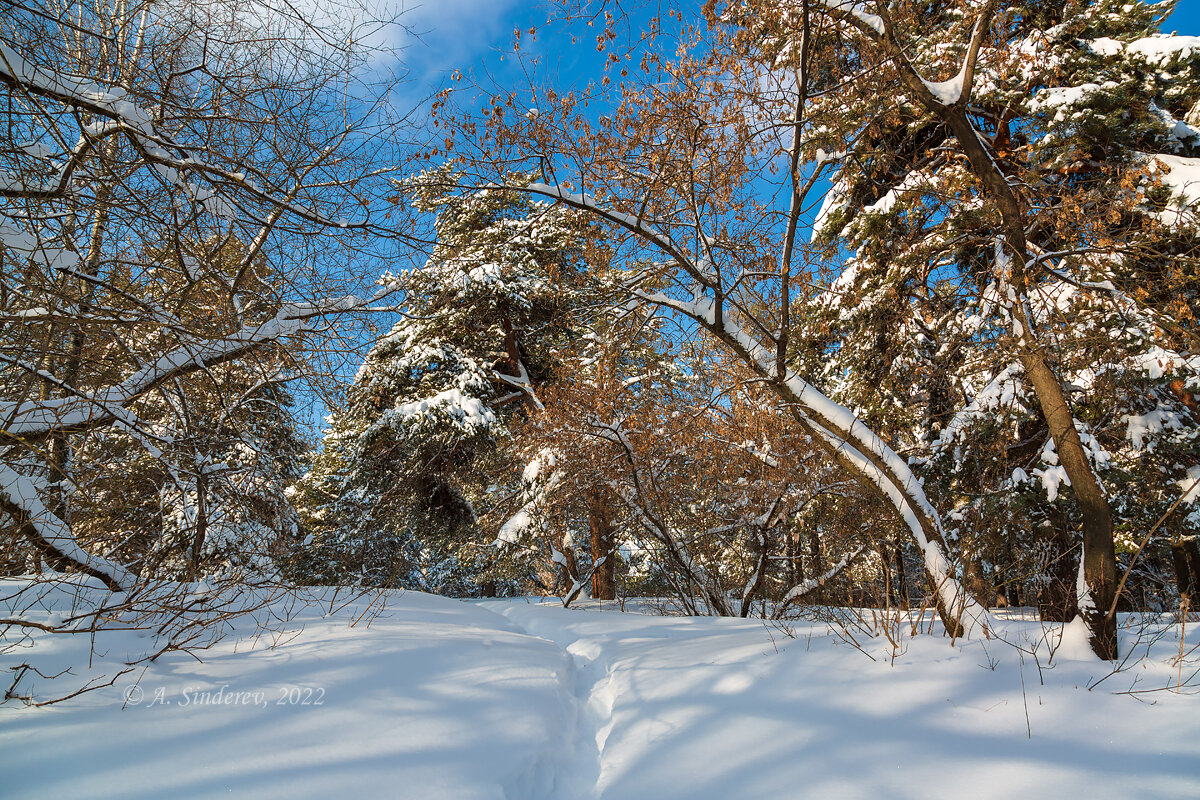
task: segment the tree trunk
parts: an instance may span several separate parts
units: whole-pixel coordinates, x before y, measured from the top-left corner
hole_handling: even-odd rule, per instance
[[[809,542],[811,569],[811,573],[815,576],[819,576],[825,572],[821,543],[815,527],[810,530]],[[821,604],[824,600],[824,590],[823,585],[813,591],[813,599],[817,604]]]
[[[802,558],[800,534],[793,525],[785,521],[783,525],[786,571],[787,579],[785,583],[789,586],[794,586],[805,580],[805,573]]]
[[[1172,559],[1181,603],[1191,610],[1200,606],[1200,540],[1194,535],[1171,542]]]
[[[207,482],[205,474],[201,468],[196,475],[196,517],[194,534],[190,546],[191,563],[190,568],[190,580],[199,580],[203,564],[202,555],[207,535],[208,521],[207,494]],[[187,501],[186,496],[183,500],[185,506]]]
[[[613,519],[611,505],[604,489],[593,486],[588,493],[588,518],[592,561],[594,566],[591,579],[592,597],[599,600],[616,600]]]
[[[992,608],[995,603],[995,595],[994,588],[985,573],[981,559],[969,552],[964,552],[964,581],[965,587],[977,601],[986,608]]]
[[[574,547],[570,545],[567,541],[562,541],[562,552],[563,560],[560,564],[563,580],[567,591],[573,600],[577,593],[571,591],[577,585],[579,572]]]
[[[1026,353],[1021,358],[1027,376],[1033,386],[1063,466],[1071,482],[1082,517],[1083,550],[1082,555],[1082,573],[1087,595],[1076,598],[1079,613],[1083,616],[1089,630],[1092,649],[1101,659],[1112,660],[1118,657],[1116,619],[1107,612],[1114,602],[1116,587],[1116,561],[1111,512],[1107,499],[1088,460],[1060,383],[1040,354]]]
[[[764,379],[767,386],[785,403],[792,418],[829,457],[857,478],[862,486],[883,501],[914,538],[934,588],[937,611],[951,635],[965,636],[974,625],[986,629],[991,623],[987,611],[978,605],[956,580],[947,553],[942,522],[908,463],[849,409],[827,398],[820,390],[778,362],[779,338],[758,321],[753,331],[742,328],[734,318],[727,318],[727,298],[718,284],[708,284],[714,295],[701,306],[662,293],[634,290],[635,295],[658,305],[688,315]],[[617,221],[660,247],[698,276],[699,269],[670,241],[623,216]],[[556,199],[572,207],[595,213],[597,208],[588,198],[578,199],[556,190],[532,189],[533,193]]]
[[[881,561],[881,568],[883,572],[885,581],[885,607],[898,607],[900,603],[900,593],[896,578],[893,571],[895,548],[889,544],[885,543],[880,546],[879,553]]]
[[[1088,460],[1061,382],[1050,365],[1049,356],[1039,342],[1028,307],[1029,285],[1025,267],[1029,257],[1025,234],[1025,218],[1018,198],[977,135],[964,111],[956,109],[943,115],[976,173],[994,200],[1003,220],[1004,240],[997,245],[997,272],[1004,272],[1001,257],[1007,257],[1008,274],[997,274],[1017,291],[1017,299],[1010,309],[1019,358],[1026,378],[1032,387],[1063,467],[1069,479],[1081,513],[1083,538],[1082,571],[1086,594],[1077,598],[1079,610],[1088,626],[1092,650],[1101,658],[1111,660],[1117,657],[1116,621],[1107,614],[1116,592],[1116,562],[1111,513],[1107,498]]]
[[[1076,588],[1077,580],[1077,563],[1067,534],[1047,524],[1042,526],[1046,533],[1043,539],[1050,548],[1050,559],[1043,577],[1045,582],[1037,596],[1037,606],[1041,621],[1067,623],[1075,618],[1078,604]]]
[[[1013,551],[1012,539],[1007,536],[1004,545],[1004,568],[1002,572],[1003,579],[997,589],[998,593],[997,602],[1002,607],[1016,608],[1023,605],[1023,596],[1021,578],[1014,574],[1013,566],[1016,562]]]
[[[897,576],[897,586],[898,606],[902,603],[902,607],[906,609],[910,607],[910,597],[904,555],[904,543],[899,541],[893,551],[895,559],[896,572]]]
[[[1029,306],[1030,284],[1025,270],[1030,255],[1025,235],[1028,218],[1016,190],[981,139],[968,113],[975,58],[998,2],[990,0],[982,7],[967,59],[970,69],[964,64],[964,85],[956,102],[947,104],[937,97],[911,64],[890,29],[877,41],[903,66],[899,76],[921,103],[948,126],[982,186],[982,193],[990,199],[1001,216],[1003,236],[997,239],[996,277],[1016,292],[1009,310],[1018,357],[1034,393],[1076,497],[1082,517],[1083,548],[1080,581],[1085,596],[1077,597],[1078,609],[1088,626],[1090,646],[1098,656],[1109,661],[1117,657],[1116,617],[1108,614],[1116,592],[1116,563],[1110,506],[1086,455],[1061,383],[1050,366],[1051,358],[1038,339]]]
[[[70,530],[70,496],[63,487],[73,476],[72,449],[69,433],[57,431],[49,436],[49,450],[51,470],[60,487],[56,492],[51,511]],[[109,217],[109,204],[113,189],[105,183],[97,193],[95,200],[96,214],[92,225],[83,272],[94,279],[98,274]],[[66,357],[58,377],[63,387],[62,397],[71,397],[71,391],[79,389],[85,347],[86,343],[83,331],[74,326],[66,332]],[[93,281],[79,280],[77,305],[80,315],[90,313],[96,289]],[[116,152],[115,140],[111,139],[104,146],[107,159],[115,158]],[[64,288],[72,281],[64,280]]]
[[[768,527],[764,525],[757,525],[752,528],[748,550],[754,555],[755,560],[754,573],[751,580],[745,587],[740,606],[740,615],[743,619],[748,617],[755,597],[762,585],[770,550],[768,535]]]

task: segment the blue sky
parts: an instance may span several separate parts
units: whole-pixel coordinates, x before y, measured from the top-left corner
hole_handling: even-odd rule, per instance
[[[1172,31],[1185,35],[1200,35],[1200,2],[1196,0],[1180,0],[1175,12],[1163,25],[1163,31]]]
[[[544,27],[548,17],[558,6],[550,0],[382,0],[385,6],[404,12],[402,20],[416,35],[404,37],[404,60],[413,70],[414,90],[438,85],[456,69],[471,75],[483,86],[494,80],[501,85],[520,79],[524,73],[510,51],[514,29],[535,26],[541,31],[535,43],[524,42],[523,55],[543,57],[538,71],[540,77],[562,86],[596,76],[601,63],[583,27],[579,45],[572,46],[565,32]],[[1188,35],[1200,35],[1200,0],[1180,0],[1174,14],[1164,23],[1163,30]],[[600,0],[593,0],[591,6],[600,7]],[[642,4],[628,3],[631,8]]]
[[[412,90],[417,93],[440,86],[456,69],[469,79],[464,84],[476,85],[484,91],[493,86],[497,91],[517,89],[533,75],[540,83],[550,83],[563,90],[599,77],[603,63],[594,46],[594,34],[601,28],[588,29],[582,22],[567,30],[561,21],[548,25],[551,16],[560,17],[560,5],[550,0],[391,0],[404,13],[401,22],[412,31],[404,40],[404,62],[412,71]],[[539,32],[533,40],[523,35],[520,53],[512,52],[514,30],[528,31],[532,26]],[[578,42],[573,44],[570,39],[571,33],[577,33]]]
[[[561,23],[547,26],[548,17],[557,13],[559,5],[551,0],[375,0],[385,13],[400,13],[405,30],[393,30],[387,41],[402,50],[401,59],[410,76],[397,101],[411,105],[429,96],[431,92],[447,85],[451,74],[457,70],[466,77],[459,86],[472,87],[459,100],[469,106],[486,102],[485,92],[519,90],[532,78],[541,84],[550,83],[560,90],[574,88],[600,76],[604,58],[597,54],[594,43],[595,30],[580,24],[567,31]],[[1163,29],[1186,35],[1200,35],[1200,0],[1181,0],[1174,14],[1163,24]],[[524,36],[520,54],[512,53],[514,29],[528,30],[532,25],[539,30],[534,42]],[[318,9],[329,0],[307,0]],[[655,4],[635,2],[625,3],[629,7]],[[570,33],[578,35],[578,44],[571,44]],[[602,6],[600,0],[590,0],[593,7]],[[325,412],[320,408],[314,422]],[[619,5],[609,0],[608,6]]]

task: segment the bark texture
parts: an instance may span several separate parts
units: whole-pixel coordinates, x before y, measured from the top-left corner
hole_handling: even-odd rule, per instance
[[[615,563],[614,552],[615,546],[613,525],[614,517],[612,505],[605,492],[599,488],[593,488],[588,495],[588,514],[591,554],[594,567],[591,578],[592,597],[601,600],[616,600]]]
[[[1195,536],[1182,538],[1171,543],[1172,560],[1181,604],[1190,609],[1195,609],[1200,602],[1200,541]]]

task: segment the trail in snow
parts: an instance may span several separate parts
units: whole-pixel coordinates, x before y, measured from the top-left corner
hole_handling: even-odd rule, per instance
[[[911,800],[1058,796],[1200,798],[1200,693],[1166,691],[1137,697],[1113,693],[1163,686],[1200,658],[1200,626],[1163,626],[1145,637],[1123,628],[1122,649],[1137,652],[1129,670],[1110,677],[1094,692],[1086,688],[1109,671],[1077,643],[1063,642],[1052,664],[1041,651],[1041,668],[996,640],[957,643],[931,636],[901,639],[906,650],[890,660],[883,638],[858,641],[874,660],[820,624],[794,623],[789,632],[754,621],[649,616],[510,601],[465,602],[398,591],[375,618],[365,600],[330,614],[328,601],[302,608],[284,636],[254,640],[252,627],[200,655],[166,654],[140,675],[141,702],[122,707],[136,675],[67,703],[42,709],[0,708],[0,794],[7,798],[199,798],[236,796],[322,800],[346,795],[422,800],[716,800],[765,797]],[[32,643],[0,654],[0,669],[27,660],[48,676],[72,665],[71,680],[86,681],[89,640],[35,635]],[[98,635],[95,669],[115,671],[147,642],[129,631]],[[265,693],[265,704],[183,702],[198,694]],[[1005,634],[1018,638],[1042,630],[1035,623],[1002,619]],[[320,705],[299,705],[293,690],[320,689]]]
[[[891,661],[884,638],[859,642],[875,660],[820,624],[796,623],[787,631],[758,621],[648,616],[510,602],[487,603],[521,630],[554,643],[571,661],[568,683],[575,719],[548,795],[510,796],[510,800],[726,800],[731,797],[800,797],[854,799],[1000,798],[1088,793],[1096,797],[1194,798],[1200,795],[1200,755],[1186,743],[1200,734],[1200,695],[1156,695],[1157,707],[1130,697],[1088,691],[1086,687],[1109,669],[1088,657],[1086,647],[1063,640],[1054,663],[1041,671],[1006,644],[980,640],[950,646],[947,640],[927,635],[904,641],[905,651]],[[1165,678],[1173,645],[1163,640],[1159,660],[1137,667],[1141,675],[1123,674],[1115,691]],[[1031,634],[1037,623],[1008,622],[1009,635]],[[1132,648],[1137,633],[1126,630],[1123,648]]]
[[[562,737],[549,739],[545,748],[506,790],[507,800],[553,800],[571,798],[575,800],[592,800],[599,797],[599,783],[605,741],[610,730],[613,698],[611,666],[604,657],[604,651],[597,642],[575,639],[556,626],[546,630],[520,606],[504,605],[499,612],[519,630],[538,639],[554,644],[562,653],[563,665],[560,675],[563,699],[568,710],[566,727]],[[549,633],[557,638],[541,636],[539,632]]]

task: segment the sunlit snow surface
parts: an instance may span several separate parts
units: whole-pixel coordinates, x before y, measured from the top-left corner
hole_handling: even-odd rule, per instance
[[[887,639],[853,631],[854,640],[817,622],[773,623],[621,613],[614,604],[577,610],[518,601],[463,602],[409,592],[344,604],[325,593],[324,603],[302,607],[270,637],[226,639],[199,657],[174,653],[106,688],[48,708],[0,707],[0,794],[6,798],[197,797],[530,799],[929,798],[1085,797],[1098,798],[1200,798],[1200,694],[1184,692],[1116,693],[1163,687],[1178,678],[1179,627],[1122,633],[1124,649],[1143,657],[1154,630],[1159,636],[1148,660],[1136,660],[1089,691],[1112,668],[1090,658],[1078,632],[1069,629],[1051,663],[1044,642],[1038,660],[998,640],[954,644],[939,636],[905,636],[894,660]],[[86,639],[59,636],[2,656],[4,668],[27,660],[48,674],[74,662],[74,677],[86,680]],[[148,645],[133,632],[99,636],[95,667],[111,668]],[[1025,645],[1040,626],[1017,615],[999,615],[1005,637]],[[1182,651],[1198,647],[1197,625],[1188,625]],[[1193,652],[1183,664],[1182,677],[1197,668]],[[130,691],[137,704],[121,705]]]

